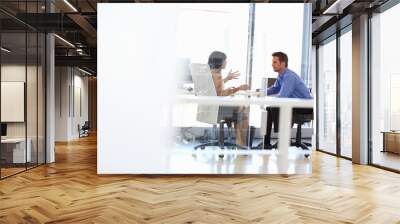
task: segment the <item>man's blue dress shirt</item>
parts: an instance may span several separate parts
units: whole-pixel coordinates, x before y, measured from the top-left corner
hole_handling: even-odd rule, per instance
[[[279,74],[274,86],[271,87],[267,89],[267,95],[273,95],[277,94],[277,97],[286,98],[314,99],[311,95],[309,90],[302,79],[294,72],[291,70],[286,68],[282,74]]]

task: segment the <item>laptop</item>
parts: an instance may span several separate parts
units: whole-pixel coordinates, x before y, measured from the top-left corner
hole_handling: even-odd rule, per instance
[[[7,124],[5,123],[1,123],[1,140],[5,140],[7,137]]]

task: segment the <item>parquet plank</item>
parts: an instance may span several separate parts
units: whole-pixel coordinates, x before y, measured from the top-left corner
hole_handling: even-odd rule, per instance
[[[0,223],[159,223],[369,223],[400,223],[400,175],[372,167],[355,165],[348,161],[318,152],[313,153],[313,175],[261,175],[207,176],[186,175],[182,176],[110,175],[100,176],[96,174],[96,138],[92,136],[73,142],[56,144],[56,163],[43,166],[4,180],[0,181]]]

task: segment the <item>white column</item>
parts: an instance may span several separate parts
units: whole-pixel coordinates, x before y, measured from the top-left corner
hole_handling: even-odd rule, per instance
[[[54,34],[50,33],[46,35],[46,97],[46,163],[50,163],[55,162],[55,146],[54,142],[55,130],[55,45]],[[46,12],[54,12],[54,6],[50,1],[46,1]]]
[[[354,163],[363,164],[367,164],[368,160],[368,15],[362,15],[361,16],[353,20],[352,29],[352,65],[352,93],[353,97],[352,104],[352,159]]]
[[[46,55],[47,64],[46,71],[46,129],[46,163],[51,163],[55,161],[55,147],[54,143],[55,129],[55,68],[55,57],[54,50],[55,46],[54,41],[54,34],[47,34],[46,39],[46,50],[47,48]]]
[[[308,80],[311,74],[311,56],[312,34],[312,4],[310,3],[306,3],[304,4],[303,17],[303,28],[302,51],[302,56],[301,60],[302,62],[301,67],[301,71],[300,75],[305,81]],[[307,83],[309,88],[310,86],[311,88],[311,83]]]
[[[73,102],[72,83],[72,67],[58,66],[55,70],[55,132],[55,141],[68,141],[73,139],[72,132],[72,106]]]

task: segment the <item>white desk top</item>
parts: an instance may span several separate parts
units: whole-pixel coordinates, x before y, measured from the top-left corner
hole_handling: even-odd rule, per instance
[[[4,139],[1,139],[1,143],[9,143],[13,144],[23,142],[25,141],[25,138],[8,138]],[[30,139],[28,138],[27,140],[29,141]]]
[[[176,100],[177,103],[191,103],[211,105],[237,106],[246,106],[251,105],[270,106],[280,107],[284,106],[291,107],[309,108],[313,108],[314,104],[314,99],[302,99],[288,98],[266,97],[257,97],[235,96],[228,96],[224,97],[218,96],[205,96],[183,95],[177,95]]]

